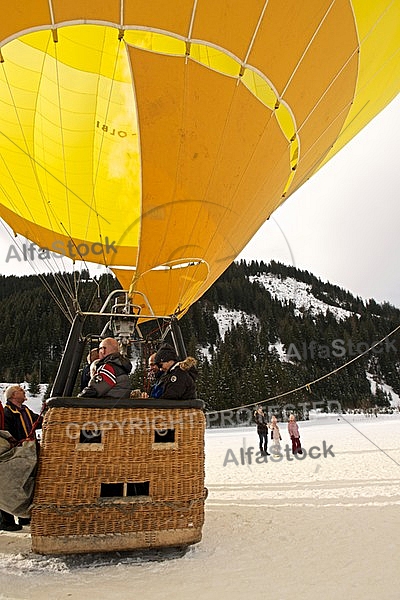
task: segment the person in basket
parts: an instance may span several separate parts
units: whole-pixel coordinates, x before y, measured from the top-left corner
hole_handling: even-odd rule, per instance
[[[197,361],[192,357],[186,357],[183,361],[179,361],[176,351],[172,346],[166,345],[158,350],[155,357],[155,362],[159,367],[163,373],[159,381],[163,388],[159,399],[171,399],[184,400],[196,398],[196,390],[195,381],[197,377],[197,368],[196,370]]]
[[[78,397],[100,397],[123,398],[128,398],[131,390],[129,375],[132,367],[131,363],[128,358],[122,355],[119,351],[118,341],[114,338],[104,338],[99,345],[99,358],[95,365],[96,369],[88,384],[78,395]]]

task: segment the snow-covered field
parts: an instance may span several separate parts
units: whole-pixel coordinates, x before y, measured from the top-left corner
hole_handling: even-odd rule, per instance
[[[307,453],[301,461],[285,453],[285,447],[289,440],[285,426],[281,423],[283,456],[278,462],[256,463],[254,453],[259,443],[254,428],[214,429],[206,431],[206,482],[209,492],[202,542],[191,548],[182,556],[170,550],[141,553],[122,553],[69,557],[45,557],[31,553],[28,529],[14,533],[0,532],[0,599],[49,599],[55,600],[91,597],[98,599],[137,598],[144,600],[185,600],[193,598],[227,600],[258,599],[289,600],[336,600],[344,597],[353,600],[398,600],[400,579],[398,563],[400,492],[400,417],[364,417],[359,415],[358,419],[335,417],[300,424],[302,444]]]

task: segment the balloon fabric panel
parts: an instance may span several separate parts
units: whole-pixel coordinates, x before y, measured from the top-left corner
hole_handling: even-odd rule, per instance
[[[342,147],[398,94],[400,83],[400,0],[319,0],[315,2],[249,0],[246,4],[230,0],[182,0],[173,7],[162,0],[100,3],[96,0],[15,0],[12,11],[4,12],[0,25],[0,216],[17,232],[40,246],[74,259],[109,265],[137,304],[151,314],[182,314],[202,295],[235,258],[273,211]]]

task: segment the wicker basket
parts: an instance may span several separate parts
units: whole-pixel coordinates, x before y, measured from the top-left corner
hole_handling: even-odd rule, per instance
[[[204,436],[205,422],[201,401],[177,402],[147,401],[146,407],[138,401],[93,400],[52,399],[44,420],[41,449],[31,520],[32,547],[34,552],[47,554],[97,552],[169,546],[186,546],[200,541],[204,519]]]

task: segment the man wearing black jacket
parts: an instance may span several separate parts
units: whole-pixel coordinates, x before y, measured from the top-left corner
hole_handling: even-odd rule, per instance
[[[178,357],[173,347],[166,344],[157,351],[155,358],[155,362],[163,372],[163,374],[160,379],[160,385],[162,385],[163,389],[160,399],[176,399],[180,400],[195,399],[196,395],[195,380],[197,376],[196,366],[197,362],[193,357],[187,357],[184,361],[178,362]]]
[[[5,395],[6,404],[4,408],[4,429],[10,433],[15,440],[19,441],[23,440],[32,434],[35,438],[35,432],[32,433],[33,424],[37,429],[42,427],[43,418],[27,407],[23,405],[27,398],[24,389],[18,385],[13,385],[6,388]],[[2,510],[0,510],[1,516],[0,530],[11,531],[17,531],[22,529],[22,525],[28,525],[31,519],[23,519],[19,518],[19,524],[16,523],[13,515]]]
[[[8,386],[5,393],[6,404],[4,410],[4,416],[5,428],[17,441],[21,441],[29,436],[32,430],[33,424],[37,422],[36,428],[41,428],[43,419],[37,414],[27,407],[23,405],[27,398],[24,389],[18,385]]]

